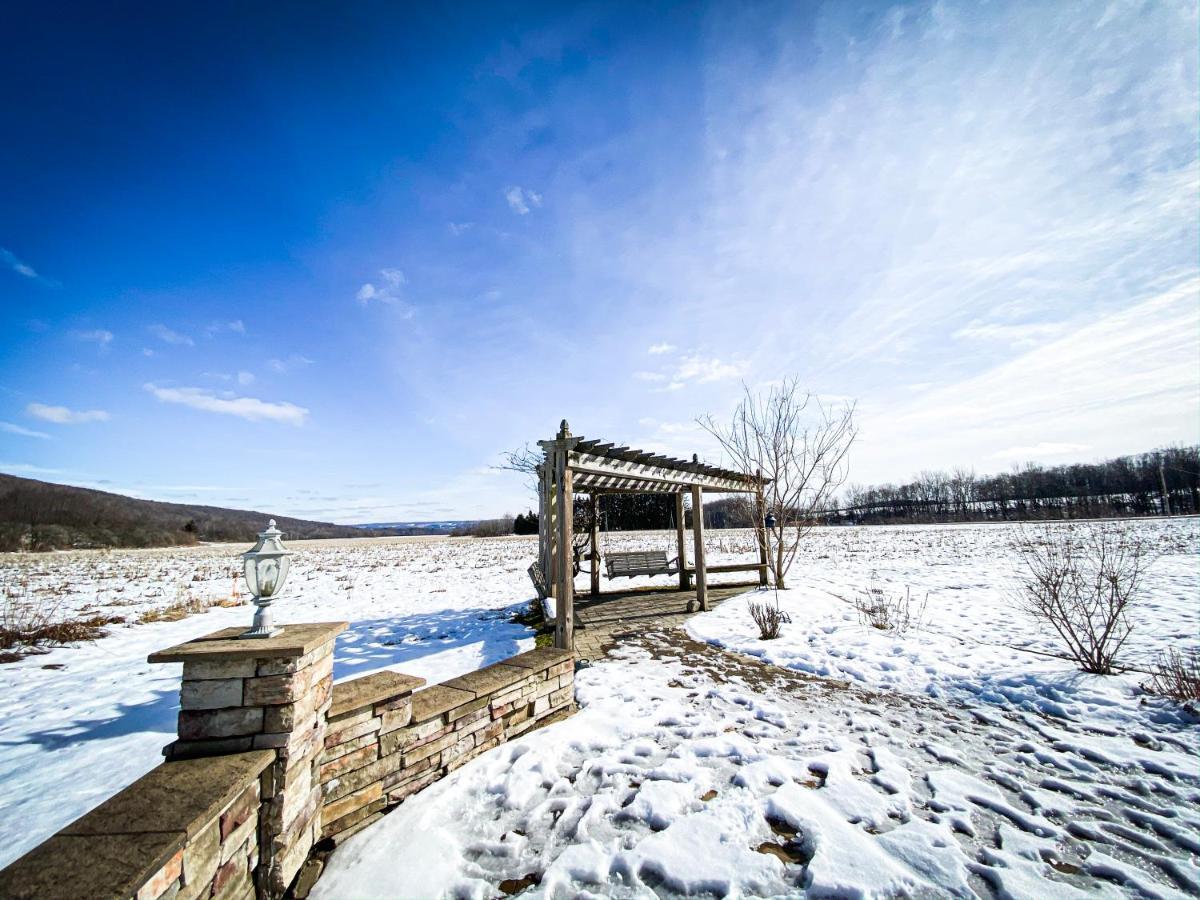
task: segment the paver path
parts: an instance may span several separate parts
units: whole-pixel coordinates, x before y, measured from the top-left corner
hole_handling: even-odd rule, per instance
[[[688,611],[689,601],[694,608],[695,593],[691,591],[652,589],[641,588],[622,592],[605,592],[595,599],[585,594],[577,596],[575,602],[575,650],[580,659],[591,661],[601,659],[623,638],[653,630],[670,630],[681,625],[697,611]],[[755,582],[742,584],[709,586],[709,609],[715,609],[722,601],[756,588]]]

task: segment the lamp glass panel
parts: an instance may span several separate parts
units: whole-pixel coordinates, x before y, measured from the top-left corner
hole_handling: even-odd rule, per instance
[[[257,560],[253,557],[248,557],[244,559],[244,573],[248,588],[251,594],[259,597],[257,571]]]
[[[260,557],[256,563],[258,587],[259,591],[258,595],[264,597],[270,597],[275,595],[281,583],[280,572],[280,557]]]

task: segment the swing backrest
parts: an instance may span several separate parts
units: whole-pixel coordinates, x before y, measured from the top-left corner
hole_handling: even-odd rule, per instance
[[[666,574],[676,574],[678,570],[669,559],[665,551],[635,551],[605,554],[608,578],[644,576]]]

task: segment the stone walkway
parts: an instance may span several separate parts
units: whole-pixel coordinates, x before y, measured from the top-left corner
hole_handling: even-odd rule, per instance
[[[623,638],[653,630],[669,630],[679,626],[697,612],[688,612],[689,601],[694,606],[695,592],[675,589],[642,588],[619,592],[606,592],[595,598],[585,594],[577,596],[575,602],[575,647],[578,658],[591,661],[600,659]],[[710,586],[708,592],[710,609],[715,608],[723,601],[757,587],[757,582]]]

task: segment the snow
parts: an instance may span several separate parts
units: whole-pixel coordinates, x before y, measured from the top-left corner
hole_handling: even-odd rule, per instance
[[[9,862],[162,762],[161,748],[175,738],[181,665],[148,665],[148,654],[223,627],[249,625],[252,606],[218,607],[178,621],[135,624],[142,613],[189,597],[210,601],[231,597],[241,545],[213,545],[186,549],[9,555],[0,560],[0,586],[10,595],[39,598],[72,615],[100,613],[125,616],[131,624],[111,626],[111,634],[93,643],[62,647],[0,667],[5,712],[0,731],[0,866]],[[274,606],[277,622],[349,620],[351,627],[338,638],[333,676],[338,680],[391,668],[426,678],[429,683],[444,681],[533,647],[532,632],[508,619],[533,593],[526,572],[531,543],[526,539],[481,541],[417,538],[297,542],[288,546],[298,551],[284,595]]]
[[[807,539],[779,602],[793,617],[777,641],[761,642],[745,610],[749,598],[774,601],[774,592],[753,591],[689,620],[687,633],[647,634],[577,674],[578,715],[496,748],[422,792],[336,850],[314,896],[497,896],[501,880],[530,878],[529,897],[685,895],[762,896],[1190,896],[1200,891],[1200,726],[1177,707],[1139,692],[1140,676],[1084,676],[1054,655],[1055,642],[1009,606],[1020,529],[1010,526],[819,529]],[[220,627],[249,622],[250,608],[242,605],[170,622],[116,626],[106,638],[0,667],[8,714],[0,724],[0,863],[8,861],[151,768],[174,733],[179,667],[147,665],[147,653]],[[299,543],[289,597],[276,607],[279,621],[349,620],[334,663],[337,679],[388,667],[442,681],[532,646],[530,632],[507,619],[533,593],[525,572],[536,551],[534,539],[434,539]],[[60,597],[66,608],[136,616],[188,592],[213,600],[230,595],[235,547],[7,558],[0,565],[5,590]],[[1139,662],[1166,646],[1197,646],[1200,526],[1195,518],[1137,523],[1158,549],[1129,648]],[[872,584],[929,598],[924,626],[899,637],[860,625],[852,601]],[[745,561],[755,555],[749,533],[716,531],[708,536],[709,562]],[[673,534],[605,535],[604,549],[670,548]],[[673,582],[670,577],[618,582],[619,586]]]

